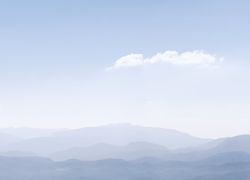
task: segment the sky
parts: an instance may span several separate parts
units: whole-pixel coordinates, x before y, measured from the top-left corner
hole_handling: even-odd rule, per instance
[[[216,0],[206,1],[191,0],[187,1],[175,0],[130,0],[122,1],[106,0],[102,1],[92,0],[43,0],[39,1],[25,0],[0,0],[0,127],[76,128],[106,124],[127,122],[145,126],[162,127],[186,132],[199,137],[221,137],[250,133],[250,127],[250,70],[250,50],[250,26],[249,22],[250,12],[250,2],[246,0]]]

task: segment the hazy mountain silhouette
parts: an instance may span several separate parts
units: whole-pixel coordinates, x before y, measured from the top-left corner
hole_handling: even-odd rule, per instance
[[[0,155],[12,157],[23,157],[40,155],[57,160],[77,159],[82,160],[97,160],[113,158],[127,160],[133,160],[146,158],[151,159],[157,158],[166,161],[166,160],[177,161],[196,161],[204,159],[223,153],[234,153],[238,152],[243,153],[250,153],[250,135],[245,135],[212,140],[197,138],[174,130],[137,126],[126,124],[116,124],[114,125],[109,125],[96,127],[92,127],[70,130],[56,130],[55,132],[43,130],[35,134],[36,135],[41,134],[45,136],[27,139],[21,139],[5,133],[0,133],[0,139],[1,151]],[[28,130],[30,137],[35,130],[32,130]],[[25,134],[23,128],[20,134]],[[9,130],[9,132],[13,132],[16,130]]]
[[[242,136],[237,136],[228,138],[224,138],[214,149],[214,151],[219,152],[230,152],[234,151],[249,152],[250,154],[250,135],[240,135]]]
[[[22,140],[21,138],[17,137],[4,133],[0,133],[0,147],[1,147],[11,144],[19,142]]]
[[[6,151],[8,152],[4,152],[0,153],[0,156],[16,157],[30,157],[39,156],[36,154],[31,152],[23,151],[25,152],[21,151]]]
[[[137,142],[144,142],[161,145],[167,148],[172,149],[189,147],[198,146],[205,143],[209,141],[208,139],[205,139],[194,137],[185,133],[179,132],[175,130],[137,126],[128,124],[116,124],[114,125],[110,125],[95,127],[90,127],[60,132],[55,133],[49,136],[29,139],[23,141],[9,146],[5,149],[6,151],[11,150],[26,151],[43,154],[52,153],[58,151],[65,150],[76,147],[85,147],[101,143],[116,145],[126,145],[130,143]]]
[[[231,154],[222,154],[224,153],[203,160],[197,161],[165,161],[156,159],[148,159],[132,161],[127,161],[116,159],[110,159],[86,162],[77,160],[71,160],[59,162],[55,162],[45,158],[34,157],[26,158],[20,158],[0,157],[0,178],[6,180],[25,180],[29,179],[44,180],[83,180],[118,180],[167,180],[165,179],[177,180],[246,180],[250,178],[250,155],[245,153]],[[234,159],[230,158],[234,155]],[[239,160],[235,161],[238,157]]]
[[[49,157],[56,160],[78,159],[83,160],[92,160],[109,159],[111,158],[129,160],[136,159],[144,157],[148,157],[163,158],[169,154],[169,151],[163,146],[145,142],[135,142],[129,144],[125,146],[121,146],[105,144],[97,144],[92,146],[86,147],[84,147],[72,148],[68,150],[56,152],[51,154]]]
[[[173,151],[172,153],[165,157],[165,159],[180,160],[197,160],[207,158],[211,156],[214,156],[218,154],[222,154],[223,153],[228,154],[233,153],[231,154],[238,153],[250,153],[250,135],[242,135],[238,136],[225,138],[221,138],[213,140],[199,147],[192,148],[188,149],[184,149]]]
[[[29,179],[44,180],[107,180],[163,180],[167,179],[176,180],[243,180],[250,179],[250,135],[245,135],[211,140],[198,138],[174,130],[136,126],[125,124],[83,128],[79,129],[58,131],[52,132],[45,130],[34,134],[35,138],[17,138],[12,135],[6,134],[7,132],[0,134],[0,140],[2,153],[0,159],[0,179],[9,180],[25,180]],[[23,130],[17,133],[14,129],[8,132],[25,134]],[[28,135],[32,137],[33,130],[29,130]],[[39,153],[47,157],[47,158],[38,157]],[[38,133],[43,135],[37,138]]]

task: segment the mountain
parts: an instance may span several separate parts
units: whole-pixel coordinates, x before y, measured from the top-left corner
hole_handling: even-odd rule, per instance
[[[43,137],[14,141],[11,146],[8,142],[5,148],[15,148],[19,151],[11,151],[1,154],[0,159],[0,179],[11,180],[25,180],[29,179],[44,180],[101,180],[166,180],[164,179],[179,180],[245,180],[250,179],[250,135],[246,135],[210,140],[195,138],[189,135],[172,130],[128,125],[110,125],[106,126],[87,128],[57,132],[45,137]],[[172,148],[181,147],[180,143],[187,139],[189,143],[185,142],[185,148],[180,150]],[[36,154],[29,152],[40,152],[45,154],[47,158],[38,157]],[[175,138],[176,143],[169,141],[168,137]],[[148,141],[135,141],[144,139]],[[196,147],[195,145],[189,142],[196,142]],[[168,144],[172,149],[167,148]],[[28,151],[22,151],[23,149]]]
[[[250,135],[242,135],[238,136],[224,138],[221,138],[213,140],[198,147],[186,149],[177,150],[168,155],[165,159],[180,160],[190,161],[191,160],[198,160],[211,157],[220,154],[224,154],[222,153],[228,154],[233,153],[231,154],[238,153],[250,153]]]
[[[0,146],[1,148],[5,146],[8,146],[10,144],[16,143],[21,141],[22,139],[5,133],[0,133]]]
[[[77,159],[82,160],[92,160],[109,159],[113,158],[118,159],[131,160],[146,157],[162,158],[168,155],[169,151],[163,146],[145,142],[136,142],[123,146],[119,146],[104,144],[103,143],[94,145],[93,146],[85,147],[72,148],[68,150],[56,152],[49,155],[52,159],[57,160]]]
[[[190,147],[198,146],[207,142],[211,140],[194,137],[185,133],[179,132],[174,130],[159,128],[146,127],[138,126],[127,124],[116,124],[114,125],[110,125],[95,127],[89,127],[85,128],[77,129],[54,133],[50,136],[34,138],[25,140],[7,147],[5,151],[13,150],[34,152],[35,153],[45,154],[52,153],[58,151],[65,150],[76,147],[85,147],[101,143],[116,145],[120,145],[120,146],[135,142],[146,142],[154,144],[162,145],[169,149],[183,148]]]
[[[164,180],[166,179],[177,180],[246,180],[250,178],[250,155],[245,153],[243,154],[239,153],[234,155],[222,153],[205,160],[184,162],[182,161],[165,161],[157,159],[158,158],[132,161],[128,161],[116,159],[110,159],[95,161],[86,161],[72,160],[57,162],[45,158],[33,157],[20,158],[0,157],[0,178],[6,180],[28,180],[26,179],[47,180],[105,180]],[[230,160],[233,155],[235,160],[239,156],[239,161]]]
[[[31,156],[40,155],[51,158],[55,160],[77,159],[84,160],[96,160],[112,158],[128,160],[132,160],[140,158],[159,158],[163,160],[187,161],[194,160],[200,160],[220,153],[235,152],[243,152],[250,153],[250,135],[244,135],[226,138],[223,138],[212,140],[197,138],[184,133],[173,130],[138,126],[127,124],[115,124],[103,126],[82,128],[80,129],[66,130],[51,132],[47,131],[43,131],[43,135],[49,132],[49,135],[42,137],[38,137],[27,139],[20,139],[8,134],[0,133],[0,140],[1,150],[0,154],[6,156]]]
[[[250,153],[250,135],[241,135],[239,136],[232,137],[228,138],[224,138],[220,143],[218,143],[216,147],[214,147],[213,151],[217,152],[215,153],[224,152],[228,152],[237,151],[246,152]]]
[[[233,159],[234,157],[241,158],[245,156],[238,156],[238,152],[242,155],[248,155],[246,151],[238,149],[233,146],[231,146],[235,149],[229,148],[222,151],[218,151],[218,147],[219,147],[224,143],[220,138],[213,143],[218,145],[210,149],[201,149],[198,147],[188,151],[182,150],[179,153],[179,150],[169,150],[163,146],[145,142],[136,142],[123,146],[112,145],[101,143],[94,145],[86,147],[80,147],[72,148],[67,150],[55,152],[47,156],[55,160],[59,160],[76,159],[80,160],[89,161],[107,159],[120,159],[127,160],[146,159],[155,158],[163,160],[174,161],[190,161],[208,159],[213,156],[219,156],[223,153],[228,156],[230,153],[232,156],[229,160]],[[221,144],[218,143],[221,142]]]
[[[200,160],[204,163],[205,162],[211,164],[222,164],[231,163],[246,162],[250,162],[250,153],[240,152],[226,152],[224,153],[218,153],[206,158],[204,156],[204,159]]]
[[[4,152],[0,153],[0,156],[15,157],[32,157],[37,156],[37,155],[31,152],[27,152],[17,151],[6,151],[8,152]]]

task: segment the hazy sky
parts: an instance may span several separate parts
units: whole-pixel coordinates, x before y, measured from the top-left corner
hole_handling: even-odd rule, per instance
[[[249,49],[250,45],[250,4],[248,0],[215,0],[205,1],[191,0],[187,1],[175,0],[137,0],[115,1],[107,0],[103,1],[91,0],[43,0],[37,1],[29,0],[1,0],[0,8],[0,127],[24,126],[35,127],[66,127],[75,128],[109,123],[128,122],[141,125],[171,128],[186,132],[203,137],[215,137],[250,133],[250,53]]]

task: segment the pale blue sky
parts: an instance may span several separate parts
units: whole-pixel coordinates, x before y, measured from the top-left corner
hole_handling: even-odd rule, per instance
[[[18,1],[10,0],[2,0],[0,6],[0,127],[14,126],[47,127],[69,127],[74,128],[116,122],[129,122],[142,125],[172,128],[203,137],[213,137],[240,134],[250,132],[250,86],[248,82],[250,75],[250,50],[250,26],[249,22],[250,12],[250,3],[246,0],[233,1],[227,0],[194,0],[186,1],[176,0],[168,1],[138,0],[114,1],[46,0],[37,1],[29,0]],[[166,63],[149,65],[139,67],[115,69],[107,72],[106,69],[114,64],[117,59],[132,53],[143,54],[146,58],[169,50],[180,52],[191,52],[195,50],[203,50],[208,54],[224,57],[224,61],[219,63],[215,66],[203,67],[195,65],[175,65]]]

